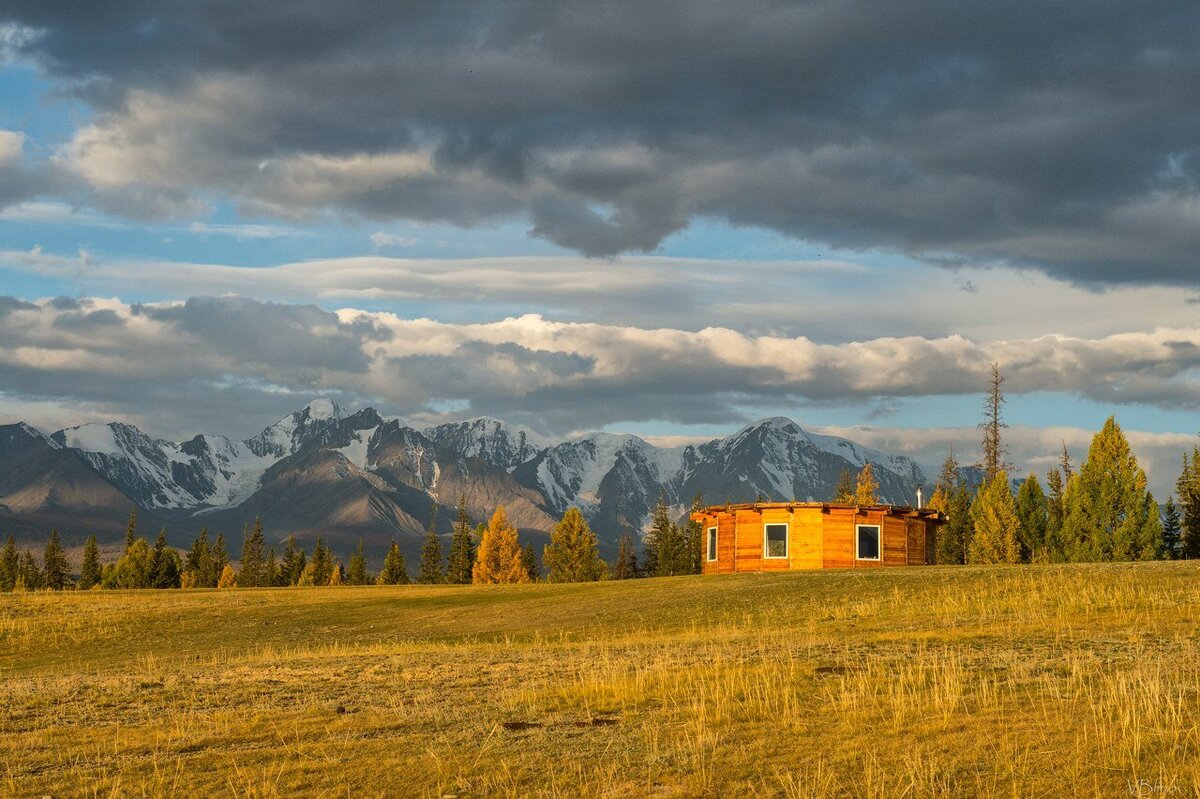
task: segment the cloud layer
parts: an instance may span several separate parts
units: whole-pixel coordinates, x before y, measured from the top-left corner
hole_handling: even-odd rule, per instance
[[[89,6],[9,0],[0,5],[0,25],[11,31],[6,48],[34,61],[96,109],[96,118],[76,131],[61,157],[97,206],[136,216],[198,213],[214,198],[230,198],[247,211],[289,218],[328,213],[473,225],[506,218],[528,218],[532,234],[592,256],[653,249],[699,214],[847,247],[885,247],[948,263],[1015,263],[1081,282],[1194,284],[1199,242],[1200,51],[1193,45],[1200,9],[1193,1],[1146,4],[1044,2],[994,4],[928,0],[886,5],[828,0],[809,2],[517,2],[485,7],[452,3],[301,2],[274,9],[221,0],[147,5],[133,0]]]
[[[1048,391],[1071,394],[1106,404],[1138,403],[1173,409],[1200,408],[1200,327],[1085,338],[1049,335],[1028,339],[974,341],[958,335],[885,337],[827,345],[801,336],[749,335],[718,326],[692,330],[557,322],[533,314],[484,323],[459,324],[353,309],[329,312],[314,306],[263,302],[241,298],[194,297],[184,302],[132,305],[105,299],[0,300],[0,383],[11,400],[73,402],[81,408],[132,419],[164,432],[183,435],[197,420],[219,430],[257,422],[315,394],[335,394],[350,403],[369,402],[402,414],[430,414],[448,406],[520,421],[552,433],[619,423],[736,424],[763,409],[811,403],[867,402],[881,398],[979,394],[991,360],[999,361],[1013,393]]]

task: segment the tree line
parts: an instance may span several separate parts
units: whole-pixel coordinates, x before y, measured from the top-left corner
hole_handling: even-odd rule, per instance
[[[0,551],[0,590],[227,588],[347,585],[398,585],[413,582],[403,553],[393,539],[377,574],[368,570],[362,538],[345,565],[337,559],[319,536],[310,554],[289,535],[280,554],[267,543],[260,518],[244,528],[241,556],[235,568],[224,537],[219,531],[213,539],[204,527],[182,555],[167,544],[165,530],[160,531],[153,545],[137,534],[137,509],[132,510],[121,555],[114,561],[102,564],[95,534],[87,538],[78,575],[72,572],[56,529],[51,531],[40,564],[30,549],[20,553],[11,535]],[[578,508],[570,508],[553,528],[540,560],[532,543],[521,544],[503,506],[498,507],[488,522],[473,526],[461,497],[447,550],[443,545],[436,503],[425,536],[415,582],[427,584],[465,584],[532,583],[544,579],[555,583],[700,573],[701,531],[698,522],[674,523],[665,499],[660,498],[650,529],[643,538],[640,559],[636,539],[629,531],[619,540],[617,556],[611,565],[599,556],[599,541]],[[703,504],[698,495],[693,507]]]

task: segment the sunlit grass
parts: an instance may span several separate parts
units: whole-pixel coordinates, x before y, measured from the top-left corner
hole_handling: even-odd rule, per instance
[[[5,711],[0,717],[0,796],[707,796],[1129,796],[1131,787],[1170,796],[1200,795],[1200,568],[1190,562],[1067,566],[930,568],[686,578],[564,586],[347,588],[8,595],[0,599],[0,663]]]

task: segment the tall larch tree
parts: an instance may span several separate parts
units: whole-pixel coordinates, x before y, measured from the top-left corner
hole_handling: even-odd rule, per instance
[[[377,581],[378,585],[407,585],[410,581],[404,556],[393,539],[386,554],[382,569],[378,576]]]
[[[951,449],[943,463],[929,507],[943,513],[947,519],[947,523],[939,528],[936,537],[936,562],[940,564],[961,564],[965,562],[967,542],[970,538],[969,531],[971,524],[969,511],[971,502],[970,493],[962,482],[959,464]]]
[[[1063,551],[1062,532],[1065,515],[1065,483],[1060,469],[1053,468],[1047,471],[1047,522],[1045,539],[1047,554],[1050,560],[1056,562],[1063,560]]]
[[[237,576],[233,566],[227,562],[223,567],[217,583],[216,587],[220,589],[231,589],[237,587]]]
[[[1181,532],[1181,516],[1172,496],[1169,496],[1162,511],[1162,532],[1164,557],[1171,559],[1177,559],[1180,554]]]
[[[102,573],[96,536],[93,534],[88,537],[84,547],[79,584],[80,590],[89,590],[100,583]]]
[[[1066,517],[1064,523],[1064,540],[1067,559],[1073,561],[1145,560],[1159,557],[1162,545],[1162,530],[1158,509],[1147,489],[1147,479],[1115,418],[1109,417],[1101,431],[1094,436],[1087,457],[1075,478],[1071,480],[1066,496]]]
[[[879,484],[874,475],[874,469],[870,462],[864,464],[858,475],[855,488],[854,503],[859,506],[872,506],[878,503],[877,495]]]
[[[984,473],[984,483],[990,483],[997,472],[1006,469],[1004,457],[1005,451],[1001,436],[1002,429],[1007,426],[1002,419],[1003,406],[1006,402],[1003,391],[1004,378],[997,362],[992,362],[988,391],[984,403],[984,418],[980,425],[983,435],[982,443],[983,457],[981,465]]]
[[[304,550],[297,545],[294,534],[289,536],[285,544],[280,570],[280,581],[287,585],[294,586],[298,584],[307,564],[307,559]]]
[[[475,543],[470,519],[467,513],[465,497],[460,495],[457,511],[457,518],[453,529],[447,567],[447,582],[454,584],[467,584],[472,582],[472,575],[475,559]]]
[[[209,573],[206,577],[205,585],[217,587],[229,561],[228,554],[223,533],[218,533],[210,551],[209,566]]]
[[[1046,497],[1035,474],[1031,473],[1021,485],[1016,498],[1016,505],[1019,527],[1020,558],[1022,562],[1048,562],[1050,558],[1046,548],[1046,536],[1049,514]]]
[[[473,571],[473,582],[480,584],[523,583],[530,582],[530,576],[522,560],[522,555],[517,530],[508,520],[504,505],[497,508],[480,540],[476,562]]]
[[[441,538],[438,533],[437,526],[438,504],[434,503],[432,509],[430,521],[425,535],[417,582],[424,584],[437,584],[445,581],[444,559]]]
[[[986,483],[982,485],[970,510],[972,522],[972,534],[967,545],[967,562],[985,564],[1018,563],[1020,558],[1019,536],[1020,524],[1006,470],[1001,469]]]
[[[548,574],[549,581],[555,583],[599,581],[604,571],[604,566],[599,556],[599,541],[577,507],[570,507],[551,531],[550,542],[545,546],[542,559]]]
[[[57,530],[52,529],[43,554],[43,582],[45,587],[55,591],[65,589],[69,583],[69,566],[67,562],[65,551],[61,544]]]

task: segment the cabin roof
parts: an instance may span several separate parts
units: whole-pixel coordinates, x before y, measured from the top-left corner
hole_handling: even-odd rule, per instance
[[[824,512],[835,509],[845,510],[882,512],[888,515],[905,516],[939,522],[946,522],[946,516],[934,508],[918,508],[910,506],[882,504],[868,505],[859,505],[852,503],[822,502],[764,502],[729,503],[709,505],[697,511],[692,515],[714,515],[742,510],[759,511],[774,509],[818,508]]]

